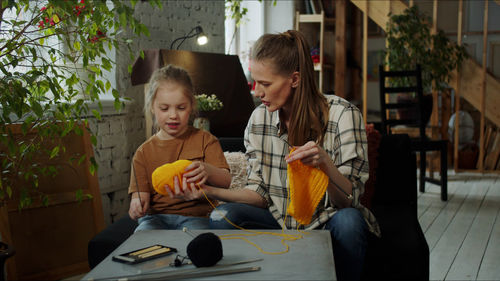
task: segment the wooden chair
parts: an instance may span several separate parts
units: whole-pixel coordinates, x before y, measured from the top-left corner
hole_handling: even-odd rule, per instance
[[[441,186],[441,201],[447,201],[447,140],[434,140],[429,138],[426,134],[426,123],[424,120],[423,103],[423,94],[421,72],[421,67],[417,66],[416,70],[402,71],[385,71],[383,66],[379,66],[379,79],[381,112],[382,134],[392,134],[392,127],[402,125],[415,127],[419,132],[417,137],[412,137],[411,142],[413,151],[419,152],[420,158],[420,183],[419,190],[425,193],[425,181],[430,182]],[[440,179],[431,178],[426,176],[426,151],[440,151]],[[408,78],[410,86],[398,87],[386,86],[388,78]],[[390,96],[395,94],[415,96],[414,101],[397,102],[393,102]],[[401,110],[412,111],[416,114],[406,114],[404,116],[393,114],[395,110]]]

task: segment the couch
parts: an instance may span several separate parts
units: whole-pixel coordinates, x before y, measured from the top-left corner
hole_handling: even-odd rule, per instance
[[[410,151],[410,138],[406,135],[397,135],[381,136],[373,127],[367,126],[370,169],[370,178],[366,184],[366,191],[361,201],[373,212],[379,223],[383,237],[378,238],[373,235],[369,236],[363,280],[429,280],[429,248],[417,218],[417,194],[416,155]],[[88,260],[90,268],[94,267],[115,249],[133,233],[137,223],[126,216],[112,224],[94,237],[88,244]],[[238,167],[242,164],[242,154],[233,152],[244,151],[243,140],[239,138],[220,138],[220,142],[230,166],[233,177],[233,184],[240,185],[237,179],[244,175],[245,167]]]

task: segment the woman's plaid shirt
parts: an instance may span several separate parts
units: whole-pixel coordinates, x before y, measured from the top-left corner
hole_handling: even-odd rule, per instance
[[[288,147],[283,139],[288,140],[287,132],[280,132],[279,111],[271,112],[267,111],[265,105],[260,105],[255,109],[250,118],[245,131],[246,156],[249,164],[247,189],[256,191],[268,201],[268,209],[282,226],[284,221],[287,229],[297,229],[297,221],[286,214],[289,186],[287,178],[287,164],[284,157],[288,154]],[[329,104],[329,119],[324,139],[323,147],[332,159],[338,170],[352,182],[353,188],[353,197],[352,206],[360,210],[364,217],[371,232],[378,236],[380,235],[380,229],[373,214],[367,208],[360,204],[360,197],[364,191],[364,184],[368,178],[368,171],[367,142],[364,122],[360,111],[353,105],[347,101],[337,96],[326,96]],[[332,217],[338,209],[326,194],[318,205],[310,224],[299,228],[312,229],[320,227]]]

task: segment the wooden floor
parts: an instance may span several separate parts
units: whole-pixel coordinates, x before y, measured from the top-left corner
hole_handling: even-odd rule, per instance
[[[426,182],[426,193],[418,193],[418,215],[420,223],[430,249],[430,280],[500,280],[500,175],[496,174],[464,173],[456,173],[449,170],[448,201],[443,203],[440,199],[440,187]]]

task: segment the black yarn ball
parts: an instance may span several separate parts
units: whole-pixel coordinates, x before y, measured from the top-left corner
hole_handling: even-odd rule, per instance
[[[207,233],[203,233],[194,238],[187,246],[187,254],[193,264],[197,267],[207,267],[215,265],[223,256],[222,245],[220,238],[213,233],[209,232]]]

